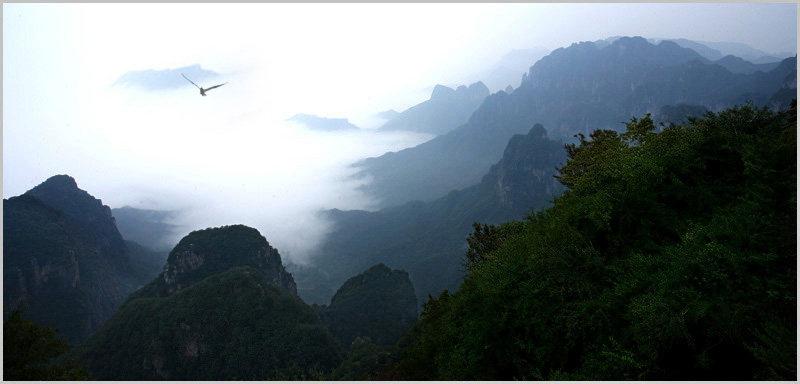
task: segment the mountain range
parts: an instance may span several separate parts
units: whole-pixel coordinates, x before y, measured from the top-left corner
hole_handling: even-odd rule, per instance
[[[437,84],[429,100],[402,112],[386,113],[385,130],[411,130],[439,135],[425,144],[356,163],[373,182],[365,190],[382,201],[379,211],[323,210],[333,229],[304,265],[287,263],[258,230],[241,224],[195,230],[173,245],[166,240],[176,228],[168,223],[171,212],[108,208],[66,175],[54,176],[22,195],[3,200],[4,306],[21,308],[38,323],[57,328],[75,347],[72,352],[99,380],[184,380],[459,379],[728,378],[796,378],[796,329],[792,320],[796,262],[792,196],[796,195],[795,166],[790,160],[796,135],[796,56],[773,62],[754,62],[727,54],[742,47],[624,36],[558,48],[532,63],[518,85],[492,94],[482,81],[454,89]],[[320,131],[358,129],[346,120],[299,114],[291,119]],[[123,83],[167,89],[159,71],[129,75]]]
[[[787,58],[769,72],[734,73],[719,64],[712,63],[696,52],[670,41],[663,41],[655,45],[640,37],[622,37],[602,47],[592,42],[575,43],[569,47],[557,49],[534,64],[523,77],[521,85],[510,94],[501,91],[488,96],[465,124],[418,146],[364,160],[355,165],[362,169],[361,176],[369,176],[373,181],[365,190],[381,202],[381,207],[396,206],[412,200],[430,201],[455,189],[465,188],[476,183],[501,156],[508,139],[514,134],[524,132],[537,122],[546,126],[551,137],[568,141],[577,133],[587,134],[596,129],[622,130],[624,120],[650,113],[656,114],[666,105],[688,104],[701,106],[713,111],[748,102],[763,105],[770,103],[770,98],[796,79],[796,58]]]

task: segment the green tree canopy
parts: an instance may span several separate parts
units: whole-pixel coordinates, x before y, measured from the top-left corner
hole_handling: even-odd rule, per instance
[[[657,129],[650,118],[632,119],[624,133],[597,131],[567,148],[569,160],[559,171],[559,179],[569,188],[548,210],[530,214],[524,221],[492,226],[476,225],[465,260],[469,273],[456,294],[445,293],[426,302],[420,322],[411,332],[395,369],[402,378],[419,380],[498,380],[523,379],[592,380],[796,380],[796,106],[780,114],[748,105],[693,119],[688,124]]]
[[[73,359],[64,359],[65,354],[70,350],[68,344],[64,338],[57,338],[57,330],[37,324],[30,319],[23,317],[22,309],[15,309],[7,313],[4,323],[3,338],[3,380],[35,380],[39,381],[48,380],[89,380],[88,368],[81,366]]]

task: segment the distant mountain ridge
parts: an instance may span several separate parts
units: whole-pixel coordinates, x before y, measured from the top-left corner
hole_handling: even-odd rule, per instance
[[[402,130],[440,135],[450,131],[465,122],[489,94],[489,89],[481,82],[476,82],[467,87],[462,85],[455,89],[440,85],[436,85],[433,90],[430,99],[412,107],[396,115],[381,126],[379,130]]]
[[[472,76],[468,78],[469,82],[481,81],[488,87],[491,93],[506,89],[510,87],[514,88],[518,86],[523,73],[527,72],[530,66],[550,52],[548,49],[539,47],[524,49],[515,49],[507,53],[488,69]]]
[[[297,114],[286,120],[289,121],[299,123],[313,130],[330,132],[335,131],[356,130],[361,129],[348,121],[346,118],[329,118],[306,114]]]
[[[158,70],[151,69],[126,72],[117,79],[112,85],[129,85],[139,87],[149,91],[157,91],[174,89],[186,86],[192,86],[181,75],[185,75],[194,82],[202,81],[208,78],[219,76],[216,72],[204,69],[198,64],[191,65],[179,68]]]
[[[119,208],[112,208],[111,211],[120,233],[124,239],[129,240],[158,251],[170,251],[174,246],[172,237],[178,229],[178,226],[170,224],[167,221],[175,215],[176,211],[168,211],[141,209],[126,206]]]
[[[658,112],[665,105],[690,104],[704,106],[713,111],[750,101],[758,105],[767,105],[774,94],[782,89],[787,77],[796,77],[796,58],[787,59],[771,71],[748,74],[733,73],[719,65],[703,63],[706,59],[696,52],[668,40],[654,45],[639,37],[623,37],[601,48],[590,42],[577,43],[565,48],[558,48],[534,64],[524,76],[521,85],[510,94],[498,92],[487,97],[464,125],[418,146],[364,160],[356,165],[363,168],[361,175],[369,176],[373,182],[364,189],[381,201],[381,208],[416,200],[430,201],[451,191],[475,184],[500,157],[508,139],[514,134],[525,132],[536,121],[549,128],[551,137],[569,140],[577,133],[587,134],[596,129],[623,129],[622,122],[633,117]]]
[[[735,56],[754,64],[762,64],[778,62],[796,55],[796,52],[791,52],[769,53],[752,47],[746,44],[737,42],[712,42],[686,39],[684,38],[648,38],[647,41],[656,45],[663,41],[670,41],[675,43],[682,47],[692,49],[711,61],[716,61],[721,59],[726,56]],[[623,36],[614,36],[595,42],[600,47],[609,44]]]

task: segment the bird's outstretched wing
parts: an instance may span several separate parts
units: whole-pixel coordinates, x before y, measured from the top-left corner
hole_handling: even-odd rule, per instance
[[[227,82],[222,84],[221,84],[210,87],[206,89],[205,90],[205,91],[209,91],[210,90],[221,86],[227,84]]]
[[[189,79],[184,75],[182,74],[183,77],[188,81],[200,89],[203,89],[200,87]]]

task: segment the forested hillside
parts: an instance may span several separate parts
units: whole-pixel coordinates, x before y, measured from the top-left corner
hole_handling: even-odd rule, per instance
[[[425,304],[420,323],[410,333],[393,372],[398,379],[417,380],[797,380],[796,225],[796,102],[790,110],[778,114],[751,106],[736,107],[681,125],[657,129],[649,116],[631,120],[624,133],[600,129],[567,148],[569,162],[559,170],[560,181],[569,188],[549,210],[530,214],[524,221],[481,227],[471,235],[466,261],[469,272],[457,293],[445,292]]]
[[[184,237],[171,252],[162,273],[147,285],[130,295],[127,300],[102,328],[76,350],[75,355],[88,365],[93,377],[104,380],[220,380],[310,379],[330,371],[341,363],[343,354],[340,344],[322,324],[316,311],[297,297],[295,283],[283,267],[280,255],[257,230],[242,224],[195,231]]]

